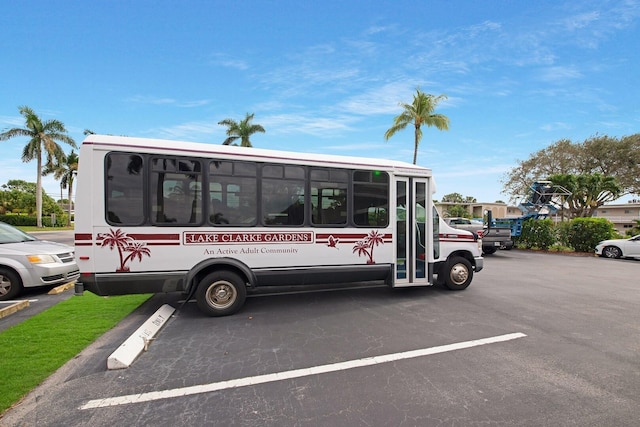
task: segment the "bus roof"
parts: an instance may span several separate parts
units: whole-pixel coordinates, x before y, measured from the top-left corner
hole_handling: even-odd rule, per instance
[[[87,135],[87,137],[81,145],[86,146],[92,145],[93,149],[129,151],[139,153],[160,153],[181,156],[193,156],[206,157],[220,156],[224,158],[233,159],[324,166],[362,168],[374,168],[401,173],[420,176],[431,177],[432,173],[431,169],[400,161],[372,158],[296,152],[233,146],[219,144],[201,143],[169,140],[103,135]]]

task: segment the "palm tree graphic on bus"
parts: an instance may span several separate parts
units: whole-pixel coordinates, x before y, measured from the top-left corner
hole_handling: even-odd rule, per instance
[[[353,253],[357,252],[359,256],[365,255],[368,256],[367,264],[376,264],[373,257],[374,247],[379,245],[384,244],[383,235],[376,230],[372,230],[363,240],[356,242],[353,248]]]
[[[127,265],[128,262],[136,258],[141,262],[144,255],[151,256],[149,247],[148,249],[144,243],[137,242],[131,237],[124,233],[119,229],[115,230],[111,229],[109,233],[98,233],[98,240],[103,240],[97,244],[103,247],[108,246],[110,250],[117,248],[119,255],[120,265],[116,270],[116,272],[128,272],[131,270]],[[128,252],[128,255],[123,255]]]

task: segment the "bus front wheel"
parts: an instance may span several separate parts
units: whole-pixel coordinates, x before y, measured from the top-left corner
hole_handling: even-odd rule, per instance
[[[444,285],[451,290],[462,290],[467,288],[471,282],[473,277],[473,269],[471,263],[466,259],[462,257],[454,257],[447,261],[444,271],[445,275]]]
[[[210,273],[199,282],[196,294],[196,301],[199,308],[202,312],[210,316],[223,316],[230,315],[238,311],[244,303],[246,298],[246,290],[245,283],[238,274],[229,271],[223,270]]]

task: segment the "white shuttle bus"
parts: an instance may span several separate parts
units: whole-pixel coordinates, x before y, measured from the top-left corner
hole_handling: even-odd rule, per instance
[[[183,292],[191,299],[194,295],[200,309],[209,316],[229,315],[242,308],[247,294],[258,289],[326,284],[337,287],[360,283],[385,283],[392,287],[429,286],[436,283],[453,290],[465,289],[483,265],[479,240],[472,233],[447,226],[439,217],[431,199],[435,186],[430,169],[391,160],[286,152],[252,148],[150,139],[89,135],[81,146],[75,213],[75,235],[76,257],[81,274],[76,291],[88,290],[100,296],[138,293]]]

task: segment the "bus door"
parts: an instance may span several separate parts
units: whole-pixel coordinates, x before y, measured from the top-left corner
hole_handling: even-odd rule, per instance
[[[428,230],[427,214],[431,212],[427,210],[428,202],[427,196],[428,184],[427,179],[421,178],[398,178],[396,182],[396,286],[414,286],[425,285],[429,283],[428,250]]]

